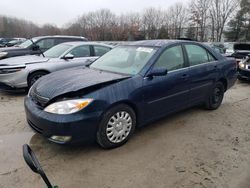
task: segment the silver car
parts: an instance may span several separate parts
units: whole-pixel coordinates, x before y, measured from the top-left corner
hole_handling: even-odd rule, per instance
[[[69,68],[80,66],[88,64],[112,49],[112,46],[102,44],[98,43],[88,42],[66,42],[58,45],[48,50],[41,55],[40,56],[32,55],[16,57],[0,60],[0,89],[5,90],[9,90],[27,88],[31,87],[39,78],[43,76],[52,72],[64,69]]]

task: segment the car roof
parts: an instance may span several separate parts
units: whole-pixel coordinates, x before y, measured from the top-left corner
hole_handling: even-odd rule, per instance
[[[62,44],[66,44],[74,46],[85,45],[94,45],[105,46],[111,48],[113,48],[113,46],[101,43],[94,42],[90,42],[78,41],[72,41],[74,42],[70,42],[60,43]]]
[[[167,40],[163,39],[161,40],[145,40],[133,42],[131,42],[125,45],[138,46],[148,46],[157,47],[161,47],[172,44],[187,43],[198,43],[194,41],[182,40]]]
[[[47,38],[73,38],[78,39],[79,38],[83,39],[87,39],[87,38],[80,36],[76,36],[62,35],[52,35],[48,36],[41,36],[35,37],[33,38],[40,40],[38,39]]]

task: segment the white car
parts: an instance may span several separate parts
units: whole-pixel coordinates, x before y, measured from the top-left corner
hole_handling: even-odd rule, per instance
[[[98,43],[88,42],[66,42],[58,45],[48,50],[43,54],[39,56],[35,55],[22,56],[4,59],[0,61],[0,89],[5,90],[10,90],[28,88],[30,87],[41,77],[52,72],[60,70],[74,67],[81,66],[88,64],[92,62],[104,54],[112,49],[112,47],[108,45]]]

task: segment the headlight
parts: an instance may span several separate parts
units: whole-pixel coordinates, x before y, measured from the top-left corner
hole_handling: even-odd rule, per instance
[[[93,100],[94,99],[77,99],[75,100],[68,100],[54,103],[48,106],[44,109],[44,111],[55,114],[71,114],[79,111],[83,109],[89,105]]]
[[[4,57],[8,55],[8,52],[0,52],[0,58]]]
[[[244,69],[245,67],[244,63],[242,62],[240,62],[239,65],[240,68]]]
[[[8,74],[18,72],[24,69],[25,68],[15,68],[13,69],[0,69],[0,74]]]

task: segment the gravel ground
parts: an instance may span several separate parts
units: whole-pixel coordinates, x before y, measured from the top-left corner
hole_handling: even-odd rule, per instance
[[[41,161],[43,167],[50,179],[62,188],[85,187],[121,188],[134,187],[153,188],[157,187],[168,188],[250,188],[250,83],[239,83],[226,93],[222,106],[217,111],[207,111],[197,107],[167,117],[138,130],[129,142],[122,147],[112,150],[102,150],[96,144],[91,145],[66,147],[50,143],[38,135],[33,133],[26,123],[23,107],[24,94],[12,94],[0,93],[0,188],[17,188],[44,187],[40,177],[32,173],[25,164],[22,157],[22,144],[29,143]]]

